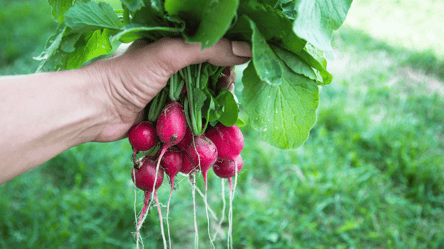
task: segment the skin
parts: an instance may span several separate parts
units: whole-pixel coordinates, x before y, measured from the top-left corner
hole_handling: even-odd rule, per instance
[[[231,66],[246,63],[251,57],[251,49],[244,43],[233,42],[223,39],[213,46],[204,50],[200,50],[200,44],[186,44],[183,39],[164,38],[154,43],[147,45],[140,41],[134,43],[122,54],[106,60],[101,60],[79,69],[64,71],[17,76],[0,77],[0,115],[2,122],[0,122],[0,185],[41,164],[69,148],[88,142],[111,142],[125,138],[132,125],[141,121],[144,108],[165,85],[172,74],[191,64],[206,62],[219,66]]]

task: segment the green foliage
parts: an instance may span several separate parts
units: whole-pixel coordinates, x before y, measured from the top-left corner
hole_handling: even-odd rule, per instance
[[[64,15],[67,10],[73,5],[73,0],[48,0],[48,4],[50,5],[52,10],[52,14],[54,18],[57,22],[62,23],[65,19]]]
[[[185,22],[184,36],[188,42],[202,43],[202,49],[212,46],[225,35],[231,24],[236,14],[239,3],[239,0],[221,0],[217,1],[197,0],[165,0],[165,11],[172,17],[177,17]]]
[[[110,5],[105,3],[86,2],[88,3],[80,3],[69,9],[65,14],[65,19],[66,25],[74,30],[78,30],[84,32],[90,30],[94,30],[102,28],[113,29],[120,29],[123,25],[119,18]]]
[[[323,50],[330,51],[331,49],[331,41],[333,32],[339,28],[345,20],[349,9],[353,0],[314,0],[302,0],[296,2],[297,17],[294,23],[294,30],[297,35],[312,44],[316,47]]]
[[[279,58],[275,53],[257,28],[255,23],[251,20],[250,22],[253,32],[252,37],[253,43],[252,50],[253,56],[252,60],[255,66],[256,73],[260,80],[264,82],[273,86],[277,86],[282,84],[283,79],[284,61]]]
[[[251,62],[245,71],[242,79],[244,86],[242,95],[243,105],[248,114],[251,126],[260,130],[260,136],[265,141],[277,147],[285,149],[289,149],[298,147],[304,143],[309,135],[309,131],[316,121],[316,111],[319,100],[318,89],[316,82],[293,72],[289,68],[285,66],[282,84],[277,86],[268,84],[258,78],[255,74],[255,64]],[[286,122],[291,119],[294,122]]]

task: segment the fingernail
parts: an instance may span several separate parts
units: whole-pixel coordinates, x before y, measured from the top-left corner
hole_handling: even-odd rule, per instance
[[[246,42],[238,41],[232,41],[232,50],[234,55],[242,57],[252,57],[252,53],[250,45]]]

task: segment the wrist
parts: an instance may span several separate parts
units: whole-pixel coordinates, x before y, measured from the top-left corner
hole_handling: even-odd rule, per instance
[[[82,80],[80,80],[79,85],[80,92],[83,92],[82,96],[84,107],[90,109],[89,112],[94,114],[89,116],[89,117],[85,124],[84,130],[82,132],[82,137],[83,139],[82,143],[98,141],[101,134],[105,126],[111,122],[113,115],[111,112],[112,108],[111,109],[112,104],[109,96],[109,88],[105,87],[109,84],[110,73],[106,64],[106,61],[98,61],[96,62],[81,68],[74,70]]]

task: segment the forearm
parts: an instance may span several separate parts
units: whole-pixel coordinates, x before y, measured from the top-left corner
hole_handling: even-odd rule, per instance
[[[79,70],[37,74],[27,76],[0,78],[0,112],[1,116],[0,129],[0,184],[45,162],[63,151],[76,145],[94,140],[103,118],[103,102],[91,86],[94,80],[89,73],[83,73]]]

